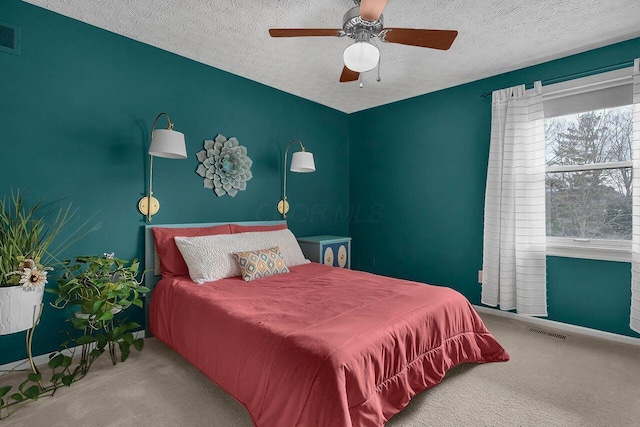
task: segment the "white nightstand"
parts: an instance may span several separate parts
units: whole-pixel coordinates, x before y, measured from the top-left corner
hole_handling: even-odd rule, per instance
[[[314,262],[322,263],[326,265],[345,268],[350,268],[350,264],[351,258],[350,254],[351,250],[351,237],[324,235],[319,236],[314,236],[302,237],[297,239],[306,258]]]

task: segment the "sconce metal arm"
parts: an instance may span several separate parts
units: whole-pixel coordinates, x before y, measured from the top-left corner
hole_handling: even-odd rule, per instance
[[[153,158],[154,156],[150,154],[149,171],[149,189],[147,197],[147,222],[150,222],[152,217],[151,210],[152,201],[153,193],[152,189],[153,175]],[[158,114],[153,123],[151,132],[150,143],[153,139],[153,133],[155,130],[158,121],[163,115],[166,116],[168,124],[166,129],[173,131],[174,125],[169,116],[166,112],[161,112],[163,113]]]
[[[300,146],[302,151],[304,152],[305,148],[301,141],[297,139],[293,139],[295,140],[290,141],[285,151],[284,160],[284,169],[283,190],[283,200],[286,201],[286,194],[287,174],[287,166],[288,152],[291,145],[297,142]]]
[[[297,142],[300,146],[303,153],[305,148],[301,141],[297,139],[293,139],[295,140],[290,141],[286,148],[284,156],[283,184],[283,188],[282,199],[279,205],[278,209],[283,217],[281,218],[286,218],[286,214],[288,210],[288,205],[286,193],[287,181],[287,174],[288,170],[287,169],[288,153],[289,149],[293,144]],[[281,203],[281,208],[279,207]]]

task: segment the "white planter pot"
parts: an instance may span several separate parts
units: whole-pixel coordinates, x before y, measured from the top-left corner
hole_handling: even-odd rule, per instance
[[[0,335],[5,335],[23,331],[31,328],[37,323],[44,294],[44,287],[37,289],[27,291],[20,286],[12,286],[10,287],[0,287]]]
[[[89,314],[80,312],[75,312],[74,315],[76,318],[85,320],[91,318],[92,321],[95,317],[96,316],[91,316]],[[110,308],[110,312],[115,315],[122,311],[122,307],[121,306],[117,306],[111,309]]]

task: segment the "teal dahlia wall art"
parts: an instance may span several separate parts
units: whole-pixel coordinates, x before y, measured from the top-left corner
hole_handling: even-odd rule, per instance
[[[205,140],[203,149],[196,154],[197,158],[200,162],[196,171],[203,179],[203,186],[208,189],[212,189],[217,196],[222,196],[227,194],[234,198],[238,191],[242,191],[246,189],[246,184],[252,177],[251,169],[252,161],[247,155],[247,149],[239,144],[238,140],[234,137],[228,139],[219,133],[214,140]]]

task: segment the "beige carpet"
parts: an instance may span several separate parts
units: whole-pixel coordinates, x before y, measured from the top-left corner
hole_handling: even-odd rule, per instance
[[[511,355],[511,362],[482,365],[462,365],[450,371],[440,385],[416,396],[408,406],[388,423],[389,427],[457,426],[640,426],[640,348],[606,342],[574,335],[561,339],[529,332],[530,325],[490,315],[482,315],[488,327]],[[86,378],[68,388],[59,390],[56,395],[30,404],[0,423],[0,427],[34,426],[134,426],[138,427],[193,426],[250,427],[252,422],[245,409],[172,351],[154,339],[149,339],[142,353],[134,353],[128,362],[112,367],[105,357]],[[7,384],[9,376],[2,376],[0,384]]]

